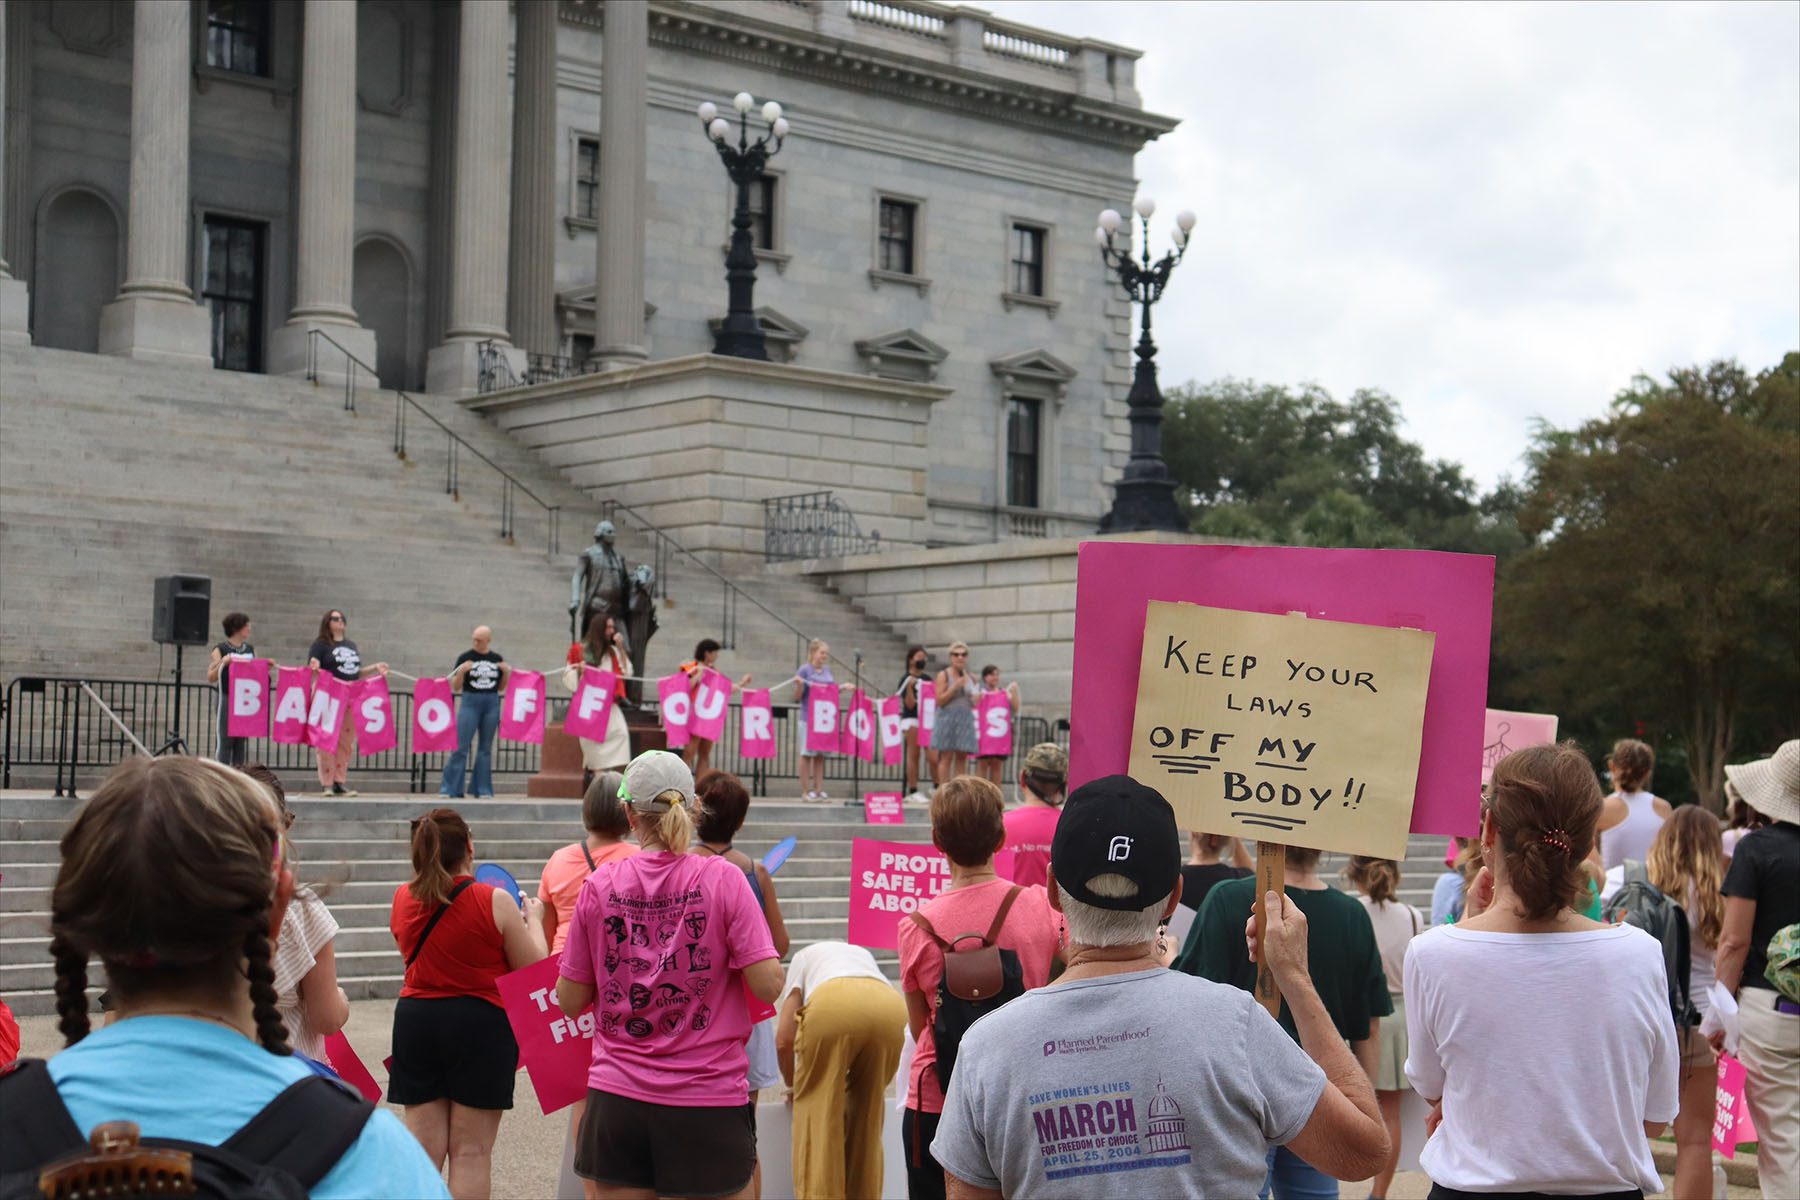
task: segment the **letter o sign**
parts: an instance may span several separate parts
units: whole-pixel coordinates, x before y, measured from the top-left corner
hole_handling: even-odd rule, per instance
[[[452,711],[449,704],[442,699],[432,698],[420,704],[417,714],[418,721],[422,728],[432,733],[443,732],[449,728],[453,720]]]

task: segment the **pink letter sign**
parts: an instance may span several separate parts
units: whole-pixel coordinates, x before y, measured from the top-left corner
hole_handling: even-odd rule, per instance
[[[837,699],[835,685],[812,685],[807,695],[805,713],[807,724],[804,745],[805,753],[816,755],[840,752]]]
[[[574,1019],[564,1016],[555,999],[559,954],[497,978],[496,985],[520,1050],[520,1059],[529,1074],[542,1111],[547,1114],[562,1109],[586,1095],[588,1070],[593,1056],[594,1014],[591,1006]]]
[[[699,686],[694,692],[690,733],[695,738],[716,742],[723,737],[728,702],[733,690],[733,683],[715,668],[704,668]]]
[[[275,743],[297,745],[307,744],[308,679],[312,669],[303,667],[277,667],[271,737]]]
[[[321,669],[316,679],[307,718],[309,742],[316,748],[329,750],[335,748],[343,729],[350,693],[350,684]]]
[[[876,737],[876,722],[873,704],[862,690],[856,689],[853,694],[847,717],[847,734],[846,751],[872,763],[875,757]]]
[[[745,690],[741,703],[740,754],[746,759],[767,759],[775,757],[772,709],[769,689]]]
[[[901,722],[902,699],[899,695],[883,698],[878,707],[878,720],[883,764],[890,766],[897,765],[901,762],[904,744]]]
[[[1483,783],[1489,782],[1494,768],[1500,760],[1516,750],[1555,742],[1558,719],[1555,715],[1486,709],[1482,756],[1481,779]]]
[[[420,678],[414,685],[412,753],[456,750],[458,741],[452,688],[448,678]]]
[[[854,838],[852,843],[851,880],[847,939],[850,943],[876,949],[897,949],[897,924],[903,915],[914,911],[947,888],[950,881],[949,866],[942,854],[929,845]]]
[[[269,728],[269,661],[262,659],[238,659],[226,658],[224,668],[230,701],[227,724],[227,737],[267,737]]]
[[[935,726],[936,710],[935,681],[925,680],[917,684],[919,720],[917,742],[922,747],[930,747],[932,743],[932,734]]]
[[[1071,715],[1070,788],[1107,774],[1127,773],[1148,602],[1156,600],[1275,614],[1298,612],[1333,621],[1435,632],[1411,825],[1414,832],[1467,836],[1477,825],[1480,754],[1491,632],[1494,561],[1491,557],[1426,551],[1089,542],[1080,546]],[[1271,670],[1285,676],[1288,667],[1270,663]]]
[[[659,703],[662,722],[667,736],[667,744],[670,749],[681,748],[690,740],[690,724],[692,716],[692,703],[687,675],[678,672],[658,680]]]
[[[1009,696],[1004,692],[982,694],[977,700],[979,727],[978,755],[984,757],[1008,757],[1012,751],[1012,715]]]
[[[1746,1071],[1743,1063],[1729,1054],[1721,1053],[1718,1060],[1712,1143],[1713,1149],[1732,1159],[1738,1145],[1757,1140],[1744,1092]]]
[[[870,792],[865,795],[865,822],[869,824],[896,824],[903,823],[902,799],[900,793],[884,793]]]
[[[351,685],[350,705],[358,736],[357,741],[359,756],[366,756],[394,748],[398,741],[397,728],[390,691],[385,677],[377,675]]]
[[[545,721],[545,677],[541,673],[514,669],[510,674],[502,705],[498,735],[509,740],[525,743],[542,744]]]
[[[570,735],[596,742],[605,742],[614,702],[617,678],[614,673],[586,665],[565,716],[564,731]]]

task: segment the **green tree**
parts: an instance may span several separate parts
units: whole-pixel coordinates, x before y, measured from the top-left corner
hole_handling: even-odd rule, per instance
[[[1517,519],[1531,546],[1502,566],[1496,604],[1496,704],[1564,712],[1566,729],[1596,737],[1642,732],[1673,743],[1697,795],[1717,811],[1722,801],[1723,766],[1740,752],[1763,752],[1800,727],[1800,352],[1754,376],[1733,361],[1671,370],[1665,382],[1640,376],[1616,398],[1608,415],[1568,431],[1544,425],[1536,433]]]

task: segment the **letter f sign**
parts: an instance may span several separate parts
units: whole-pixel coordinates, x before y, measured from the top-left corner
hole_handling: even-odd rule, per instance
[[[1133,838],[1123,835],[1117,835],[1112,838],[1109,844],[1107,860],[1111,862],[1128,860]]]

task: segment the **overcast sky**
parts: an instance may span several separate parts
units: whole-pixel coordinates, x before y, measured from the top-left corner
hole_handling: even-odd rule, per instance
[[[1409,433],[1433,455],[1463,462],[1483,485],[1518,473],[1534,416],[1567,426],[1598,414],[1635,373],[1727,356],[1760,370],[1800,343],[1800,4],[1702,5],[1123,3],[1104,0],[982,0],[979,6],[1013,20],[1144,49],[1137,80],[1146,107],[1183,123],[1138,156],[1143,190],[1161,204],[1151,232],[1160,253],[1174,212],[1185,206],[1200,215],[1194,243],[1157,311],[1163,384],[1230,376],[1285,383],[1316,381],[1342,397],[1360,385],[1382,388],[1400,400]]]

